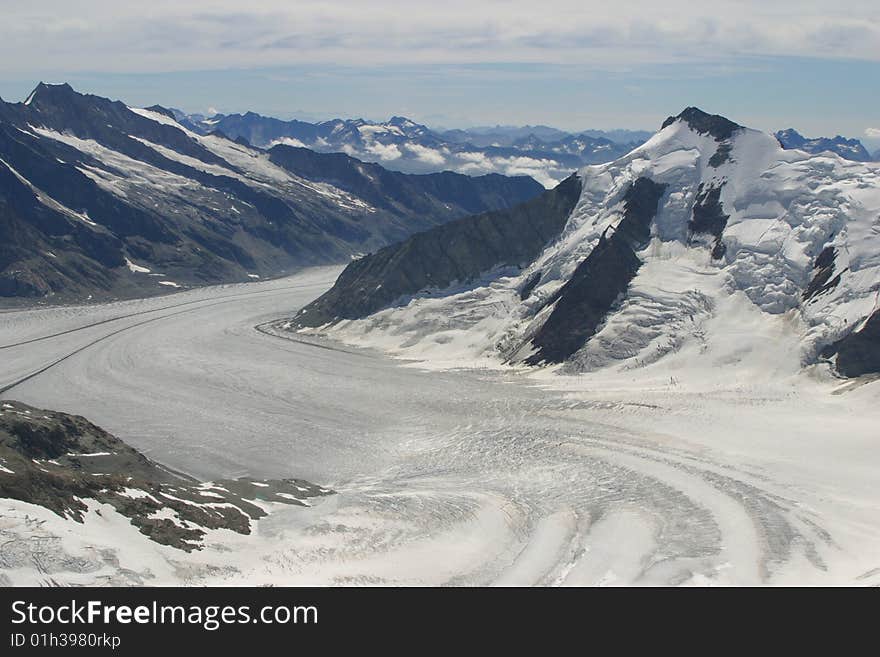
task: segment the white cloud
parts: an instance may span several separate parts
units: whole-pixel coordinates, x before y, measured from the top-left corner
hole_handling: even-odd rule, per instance
[[[365,146],[367,152],[383,161],[392,161],[402,157],[402,153],[398,147],[393,144],[385,145],[378,142],[373,142]]]
[[[462,152],[455,154],[455,160],[447,163],[451,170],[470,175],[477,175],[494,172],[512,176],[525,175],[532,177],[546,187],[552,187],[570,172],[553,159],[541,159],[524,156],[492,157],[480,152]]]
[[[532,177],[547,188],[552,187],[570,172],[560,167],[559,163],[553,160],[532,158],[524,156],[516,157],[492,158],[493,171],[510,176],[524,175]]]
[[[284,145],[303,148],[306,147],[306,144],[299,140],[295,138],[291,137],[282,137],[282,138],[274,140],[270,142],[269,147],[277,145]]]
[[[177,0],[153,0],[147,12],[142,5],[111,0],[43,0],[38,3],[5,3],[0,31],[0,70],[21,75],[31,70],[126,72],[216,69],[289,65],[293,56],[298,63],[356,64],[440,62],[444,63],[515,62],[570,63],[624,69],[645,62],[720,60],[733,55],[784,55],[866,59],[880,62],[880,15],[875,1],[755,0],[695,3],[690,0],[646,1],[613,3],[566,0],[488,0],[477,4],[469,0],[448,0],[442,3],[412,0],[403,11],[398,0],[299,0],[293,4],[287,0],[220,0],[182,3]]]
[[[866,128],[865,133],[866,137],[873,139],[880,139],[880,128]]]
[[[465,162],[477,167],[487,167],[491,166],[490,160],[486,154],[479,152],[462,152],[457,153],[457,157]]]
[[[446,161],[446,157],[444,153],[436,149],[417,144],[403,144],[404,148],[414,154],[418,160],[431,165],[443,165]]]
[[[517,168],[513,167],[499,172],[509,176],[517,176],[522,175],[529,176],[548,189],[556,186],[560,180],[559,178],[552,176],[550,172],[542,168]]]
[[[446,147],[435,149],[418,144],[386,145],[374,143],[366,145],[362,152],[347,144],[342,147],[345,152],[355,157],[369,161],[382,161],[389,162],[394,160],[415,161],[420,162],[419,172],[448,170],[472,176],[496,173],[511,176],[525,175],[530,176],[546,187],[553,187],[561,180],[570,174],[571,170],[552,159],[541,159],[524,156],[490,156],[483,152],[471,151],[453,152]],[[404,165],[403,170],[412,170]]]

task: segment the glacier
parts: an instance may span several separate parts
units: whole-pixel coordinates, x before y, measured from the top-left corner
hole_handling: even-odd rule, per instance
[[[221,529],[206,532],[202,549],[188,553],[150,541],[109,505],[87,500],[82,524],[26,502],[0,498],[0,580],[3,584],[230,585],[610,585],[876,584],[880,582],[876,433],[876,384],[810,376],[770,376],[790,335],[743,295],[730,299],[739,322],[726,342],[730,363],[740,356],[736,345],[764,332],[764,357],[723,377],[709,360],[691,359],[699,373],[666,369],[649,378],[615,368],[561,377],[551,368],[491,368],[462,361],[454,372],[424,361],[390,360],[380,352],[275,327],[280,308],[297,309],[329,288],[340,269],[324,267],[283,279],[187,290],[168,297],[5,312],[0,327],[0,398],[83,415],[158,462],[199,479],[303,477],[337,492],[303,507],[269,505],[248,536]]]
[[[294,318],[338,279],[339,267],[310,269],[291,277],[185,290],[168,297],[3,312],[0,324],[0,398],[83,415],[158,462],[199,479],[302,477],[337,492],[304,506],[269,505],[248,536],[222,529],[207,531],[201,549],[186,553],[150,541],[110,506],[87,500],[82,525],[26,502],[0,498],[0,584],[270,585],[880,585],[877,376],[842,378],[826,348],[867,324],[878,303],[878,166],[780,148],[770,135],[739,127],[716,134],[679,117],[623,159],[578,171],[582,190],[561,233],[528,266],[493,269],[451,288],[411,295],[368,317],[307,329],[296,328]],[[613,235],[629,212],[633,183],[644,178],[662,187],[633,278],[585,344],[562,362],[527,365],[535,336],[556,307],[552,301],[603,238]]]

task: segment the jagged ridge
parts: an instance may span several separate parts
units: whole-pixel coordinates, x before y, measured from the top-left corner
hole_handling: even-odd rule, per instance
[[[466,283],[497,267],[524,265],[531,261],[549,242],[559,235],[580,193],[580,181],[573,175],[552,190],[546,191],[539,197],[509,210],[488,213],[462,219],[431,230],[352,262],[341,274],[332,289],[301,311],[294,319],[298,325],[315,327],[331,321],[364,317],[385,307],[404,296],[416,294],[425,289],[443,289],[454,282]]]

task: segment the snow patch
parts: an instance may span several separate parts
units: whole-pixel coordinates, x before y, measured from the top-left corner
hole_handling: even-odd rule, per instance
[[[132,273],[150,273],[151,271],[150,269],[136,264],[127,258],[125,258],[126,265]]]

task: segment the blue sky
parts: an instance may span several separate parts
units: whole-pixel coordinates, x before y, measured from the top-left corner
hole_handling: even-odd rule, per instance
[[[627,2],[625,6],[560,0],[464,2],[327,1],[177,2],[153,0],[149,13],[124,3],[95,0],[73,3],[47,0],[5,8],[0,33],[0,96],[11,101],[23,99],[38,80],[71,82],[76,88],[141,105],[158,103],[192,111],[253,111],[282,117],[327,118],[346,115],[380,119],[398,113],[435,125],[454,127],[481,124],[546,124],[569,129],[628,127],[654,129],[667,116],[691,104],[765,130],[794,127],[809,135],[846,134],[880,145],[880,101],[880,10],[871,2],[714,2]]]

